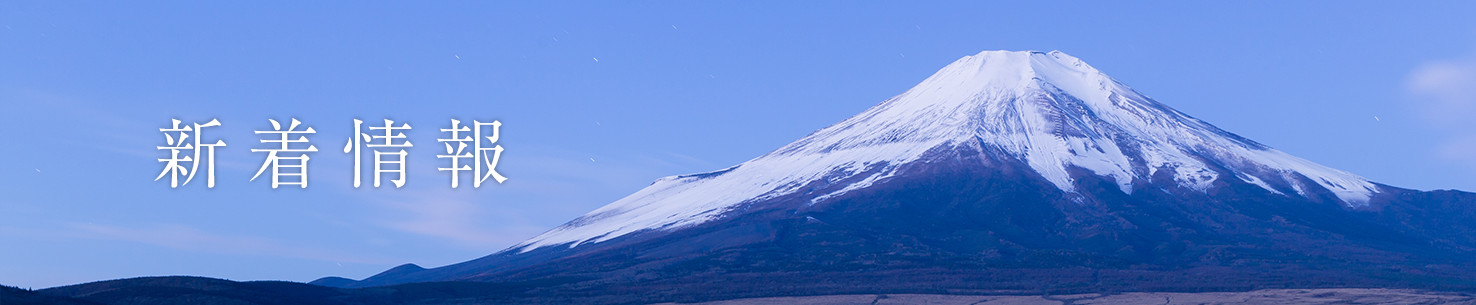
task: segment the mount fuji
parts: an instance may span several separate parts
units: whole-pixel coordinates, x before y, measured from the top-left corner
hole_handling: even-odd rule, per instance
[[[661,178],[642,190],[500,252],[466,262],[426,270],[410,263],[362,280],[326,278],[313,283],[337,287],[377,287],[429,282],[493,283],[516,286],[527,294],[643,301],[682,301],[753,296],[855,293],[915,293],[1246,290],[1266,288],[1385,287],[1472,290],[1476,282],[1476,194],[1458,191],[1416,191],[1382,184],[1288,154],[1218,128],[1151,99],[1080,60],[1061,52],[986,51],[954,61],[911,89],[861,113],[749,161],[718,171]]]
[[[1222,130],[1151,100],[1078,59],[1061,52],[1015,52],[991,51],[960,59],[906,92],[845,121],[816,132],[759,158],[717,172],[662,178],[649,187],[558,228],[515,246],[522,253],[540,247],[605,241],[643,230],[669,230],[707,222],[745,205],[785,195],[804,193],[815,204],[896,176],[901,168],[912,164],[944,161],[933,155],[944,152],[970,152],[992,161],[1025,163],[1029,170],[1068,195],[1079,195],[1072,170],[1084,170],[1115,183],[1122,192],[1130,194],[1137,188],[1153,184],[1206,192],[1221,176],[1250,183],[1272,193],[1307,198],[1329,193],[1351,207],[1364,206],[1380,188],[1362,177],[1297,158]],[[1172,181],[1156,177],[1163,170]]]

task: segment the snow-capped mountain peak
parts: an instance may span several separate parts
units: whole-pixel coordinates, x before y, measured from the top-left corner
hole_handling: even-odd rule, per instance
[[[668,230],[708,222],[746,203],[788,195],[825,183],[831,192],[815,195],[812,204],[894,177],[900,167],[923,158],[929,150],[966,147],[1023,163],[1066,194],[1078,191],[1070,169],[1079,168],[1114,181],[1126,194],[1145,184],[1170,184],[1202,192],[1221,179],[1236,179],[1284,196],[1312,196],[1319,189],[1328,191],[1349,206],[1363,206],[1380,188],[1362,177],[1300,159],[1227,132],[1151,100],[1078,59],[1059,51],[1043,52],[986,51],[957,60],[909,90],[840,123],[824,128],[761,157],[715,172],[663,178],[633,194],[511,248],[526,252],[541,247],[603,241],[644,230]],[[1169,171],[1172,181],[1154,181],[1161,171]]]

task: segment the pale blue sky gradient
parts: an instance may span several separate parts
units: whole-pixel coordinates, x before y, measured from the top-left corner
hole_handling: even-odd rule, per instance
[[[360,279],[406,261],[433,267],[485,256],[637,190],[662,176],[715,170],[753,158],[898,94],[959,57],[985,50],[1061,50],[1087,62],[1159,101],[1218,126],[1301,157],[1403,188],[1476,190],[1476,90],[1476,9],[1472,2],[1178,2],[1123,3],[1013,1],[1006,3],[926,2],[686,2],[489,4],[477,2],[408,2],[396,4],[265,2],[107,2],[11,1],[0,3],[0,113],[5,146],[0,155],[0,283],[37,288],[98,280],[150,275],[196,275],[240,280],[273,279],[307,281],[330,274]],[[374,122],[387,117],[412,124],[411,176],[405,189],[351,189],[350,156],[341,152],[355,117]],[[450,190],[433,139],[450,118],[502,121],[506,184]],[[216,189],[206,190],[202,179],[175,190],[158,180],[161,133],[171,118],[223,121],[207,135],[228,142],[219,154]],[[265,181],[248,182],[264,155],[249,152],[268,120],[297,118],[317,130],[310,188],[272,190]]]

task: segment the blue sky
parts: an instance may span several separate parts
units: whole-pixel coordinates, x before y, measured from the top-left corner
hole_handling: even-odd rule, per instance
[[[492,253],[637,190],[662,176],[715,170],[753,158],[902,92],[955,59],[984,50],[1060,50],[1076,56],[1165,104],[1234,132],[1295,155],[1402,188],[1476,190],[1476,87],[1476,6],[1469,2],[1240,2],[1148,3],[780,2],[488,3],[110,2],[8,1],[0,5],[0,126],[8,142],[0,158],[0,283],[33,288],[144,275],[196,275],[242,280],[271,279],[306,281],[329,275],[363,278],[403,262],[435,267]],[[433,142],[451,119],[501,120],[505,184],[451,190]],[[340,152],[355,119],[410,122],[410,180],[404,189],[351,188],[351,157]],[[173,190],[158,175],[162,128],[173,118],[201,122],[217,117],[224,125],[206,132],[228,143],[218,154],[217,187],[207,190],[201,180]],[[252,132],[295,117],[316,129],[310,188],[272,190],[266,181],[248,181],[264,158]]]

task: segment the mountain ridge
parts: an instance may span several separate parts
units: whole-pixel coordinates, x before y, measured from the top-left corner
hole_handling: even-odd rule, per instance
[[[998,289],[1042,289],[1066,291],[1141,290],[1226,290],[1301,287],[1353,287],[1370,286],[1465,289],[1476,286],[1476,264],[1470,258],[1476,248],[1476,193],[1417,191],[1389,186],[1292,156],[1223,130],[1153,100],[1066,53],[989,51],[961,58],[900,95],[757,158],[717,171],[660,178],[648,187],[513,247],[467,262],[343,284],[346,288],[440,281],[497,282],[547,280],[573,290],[640,293],[640,286],[710,290],[735,296],[745,292],[700,284],[717,279],[767,280],[753,289],[839,292]]]
[[[874,169],[881,170],[848,187],[816,198],[820,200],[890,177],[895,165],[909,162],[930,148],[949,145],[968,145],[978,138],[1027,163],[1059,188],[1071,192],[1074,187],[1066,171],[1067,164],[1090,169],[1098,175],[1113,176],[1123,191],[1130,192],[1135,179],[1151,178],[1159,169],[1175,170],[1174,181],[1201,189],[1218,176],[1204,162],[1235,163],[1234,176],[1277,193],[1305,194],[1310,187],[1291,176],[1302,175],[1352,205],[1363,204],[1376,189],[1367,179],[1297,158],[1220,129],[1149,99],[1074,57],[1058,51],[987,51],[957,60],[909,90],[851,118],[822,129],[760,157],[720,171],[662,178],[645,189],[513,247],[523,249],[561,244],[578,245],[588,241],[601,241],[643,229],[670,229],[707,221],[744,200],[787,194],[786,184],[803,184],[832,174],[847,177]],[[736,171],[752,171],[735,174],[744,180],[706,183],[701,180]]]

